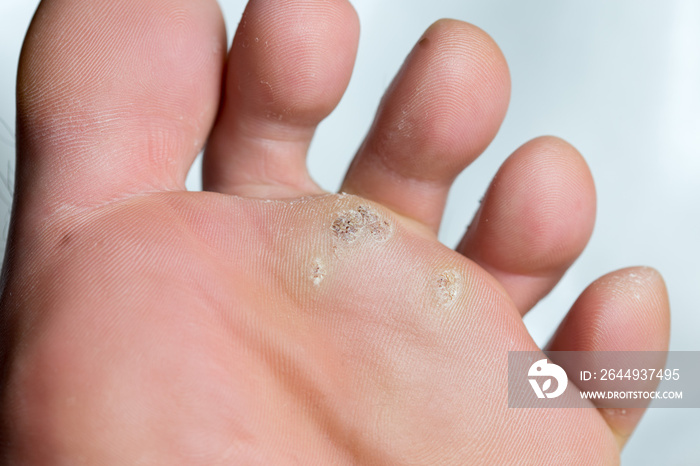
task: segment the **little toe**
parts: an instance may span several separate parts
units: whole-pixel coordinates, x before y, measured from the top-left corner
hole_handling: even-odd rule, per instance
[[[510,78],[505,59],[497,46],[485,32],[469,24],[453,20],[441,20],[430,27],[416,45],[384,97],[371,130],[351,165],[341,191],[363,196],[383,204],[400,214],[415,219],[437,232],[449,189],[456,176],[484,150],[494,137],[505,115],[510,95]]]
[[[306,168],[306,154],[316,127],[338,104],[350,80],[359,38],[359,22],[353,7],[345,0],[318,1],[314,0],[252,0],[248,5],[238,28],[229,57],[224,98],[220,112],[205,153],[203,168],[203,183],[206,190],[253,197],[288,197],[320,193],[321,189],[312,181]]]
[[[662,277],[656,270],[648,267],[632,267],[607,274],[593,282],[581,295],[572,307],[550,342],[547,349],[551,351],[580,351],[584,352],[603,351],[623,352],[628,351],[667,351],[670,337],[670,317],[669,302],[666,287]],[[630,409],[600,409],[599,411],[608,423],[615,434],[620,446],[624,445],[644,413],[644,408]]]
[[[542,137],[529,142],[518,149],[503,164],[491,184],[478,211],[457,250],[479,264],[493,275],[506,289],[522,314],[526,312],[552,289],[567,269],[580,254],[589,240],[594,225],[596,200],[593,179],[583,157],[571,146],[558,138]]]

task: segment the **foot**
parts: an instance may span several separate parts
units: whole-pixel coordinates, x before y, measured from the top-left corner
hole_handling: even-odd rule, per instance
[[[521,317],[552,288],[585,246],[594,224],[595,198],[592,178],[582,157],[568,143],[552,137],[535,139],[519,148],[502,166],[457,251],[446,248],[435,239],[451,181],[491,142],[504,116],[509,98],[509,74],[501,51],[481,29],[459,21],[440,21],[425,31],[392,84],[338,194],[323,193],[306,172],[305,155],[317,124],[335,108],[351,76],[359,31],[357,17],[347,0],[251,0],[240,24],[227,62],[224,25],[214,0],[92,0],[43,1],[27,35],[19,70],[17,191],[2,294],[4,457],[12,464],[164,465],[276,464],[613,464],[642,412],[587,409],[509,409],[506,402],[507,352],[538,350]],[[663,280],[650,268],[631,268],[604,276],[581,295],[549,345],[553,350],[664,350],[668,342],[668,306]],[[206,141],[203,193],[185,192],[185,173]]]

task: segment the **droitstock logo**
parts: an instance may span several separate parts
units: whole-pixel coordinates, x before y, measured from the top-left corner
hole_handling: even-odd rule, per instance
[[[564,393],[568,383],[568,379],[565,371],[559,366],[555,364],[547,362],[547,359],[540,359],[531,365],[528,372],[528,379],[535,393],[538,398],[555,398]],[[551,392],[553,378],[556,382],[556,388]],[[538,379],[543,381],[541,386]]]

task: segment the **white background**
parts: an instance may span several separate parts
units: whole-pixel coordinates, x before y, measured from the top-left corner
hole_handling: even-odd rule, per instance
[[[629,265],[650,265],[660,270],[667,281],[672,303],[672,350],[700,350],[700,309],[697,304],[700,281],[700,4],[692,0],[589,2],[492,0],[352,0],[361,18],[362,33],[357,66],[347,94],[334,114],[323,123],[312,146],[309,162],[311,172],[325,189],[336,190],[344,172],[369,125],[379,98],[415,41],[435,19],[450,17],[472,22],[490,33],[502,48],[511,68],[513,87],[511,106],[500,134],[484,155],[459,178],[450,198],[440,239],[453,246],[465,229],[491,177],[508,154],[528,139],[547,133],[561,136],[576,146],[589,161],[598,189],[598,222],[590,245],[556,290],[525,319],[537,342],[544,343],[577,295],[600,274]],[[649,411],[623,454],[624,464],[700,464],[700,409],[658,409]],[[15,73],[21,42],[37,0],[0,0],[0,117],[9,128],[0,127],[0,174],[6,176],[14,163],[13,134]],[[243,0],[222,0],[230,38],[244,8]],[[0,226],[5,227],[9,198],[0,186]],[[188,182],[191,189],[198,188],[196,165]]]

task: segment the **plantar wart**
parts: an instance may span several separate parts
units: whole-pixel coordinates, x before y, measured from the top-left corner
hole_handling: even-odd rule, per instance
[[[391,234],[391,224],[386,220],[379,217],[376,212],[369,209],[365,206],[359,206],[357,210],[363,218],[364,223],[373,239],[378,242],[382,242],[387,240]]]
[[[339,215],[333,222],[331,226],[332,230],[338,238],[345,242],[352,242],[356,240],[359,233],[363,227],[363,217],[356,211],[352,210],[348,210]]]
[[[458,296],[460,289],[460,282],[461,282],[459,274],[454,271],[445,271],[440,274],[436,280],[438,291],[440,298],[443,303],[448,303],[454,300]]]
[[[319,286],[325,277],[326,273],[325,267],[323,263],[320,259],[316,259],[312,264],[309,277],[315,286]]]
[[[369,207],[364,205],[360,205],[355,209],[347,210],[340,213],[333,221],[331,225],[331,229],[337,238],[346,243],[350,243],[365,235],[370,237],[377,242],[383,242],[389,239],[392,233],[392,224],[375,211]]]

